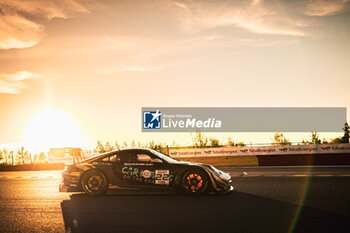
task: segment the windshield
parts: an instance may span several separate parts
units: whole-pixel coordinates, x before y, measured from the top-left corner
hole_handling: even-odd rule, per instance
[[[95,155],[91,157],[81,161],[83,163],[87,162],[88,163],[92,161],[96,160],[104,156],[109,155],[115,153],[115,151],[111,151],[111,152],[102,153],[102,154]]]
[[[162,159],[169,163],[178,163],[178,161],[173,159],[170,157],[164,154],[154,150],[152,150],[152,154],[153,153]]]

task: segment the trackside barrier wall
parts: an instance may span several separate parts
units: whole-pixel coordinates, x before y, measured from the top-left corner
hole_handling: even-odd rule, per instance
[[[226,147],[204,148],[169,148],[169,155],[178,160],[206,163],[216,166],[258,166],[309,165],[350,165],[350,144],[319,144],[317,145],[299,145],[277,146],[240,147]]]
[[[350,154],[331,154],[327,155],[285,155],[263,156],[233,156],[211,157],[187,157],[177,158],[177,160],[182,161],[196,162],[208,164],[215,166],[286,166],[309,165],[350,165]]]
[[[0,165],[0,171],[31,171],[50,170],[63,170],[65,166],[64,163],[54,163],[50,164],[32,164],[14,165]]]
[[[183,161],[194,162],[198,162],[208,164],[215,166],[258,166],[258,160],[257,156],[223,156],[219,157],[218,156],[214,157],[195,157],[179,158],[176,160]]]

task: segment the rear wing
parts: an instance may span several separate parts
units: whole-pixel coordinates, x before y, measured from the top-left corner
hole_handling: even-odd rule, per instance
[[[74,164],[79,163],[84,160],[86,159],[82,149],[80,148],[65,147],[63,148],[50,148],[50,155],[52,158],[59,159],[67,161],[72,161]]]
[[[74,154],[72,155],[73,159],[73,162],[74,164],[79,163],[84,160],[85,160],[85,156],[82,150],[80,154]]]

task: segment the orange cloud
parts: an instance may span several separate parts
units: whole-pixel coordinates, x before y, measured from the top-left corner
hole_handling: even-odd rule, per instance
[[[26,87],[24,83],[22,82],[11,82],[0,80],[0,93],[13,94],[19,94],[21,91],[21,89]]]
[[[43,76],[39,74],[26,71],[21,71],[13,74],[4,74],[0,75],[0,93],[14,94],[18,94],[22,91],[20,90],[26,87],[25,83],[23,82],[24,80],[40,78]]]
[[[73,0],[48,1],[42,0],[25,1],[17,0],[9,0],[7,1],[2,1],[0,4],[0,49],[23,48],[31,47],[35,45],[40,41],[44,27],[41,22],[55,18],[66,18],[70,17],[77,12],[89,12],[81,5]]]
[[[174,2],[174,6],[178,8],[180,16],[179,19],[183,30],[187,33],[191,34],[202,30],[226,26],[236,27],[245,29],[253,33],[260,34],[280,35],[303,36],[306,34],[302,31],[296,28],[300,27],[300,22],[291,22],[272,5],[265,4],[263,1],[253,0],[255,1],[231,2],[224,2],[220,3],[216,2],[213,4],[199,1],[197,2],[188,1]]]
[[[309,0],[308,5],[307,3],[307,8],[304,13],[305,14],[309,16],[322,16],[333,15],[337,13],[341,12],[345,9],[346,3],[350,1],[348,0],[331,0],[333,1],[325,0]]]

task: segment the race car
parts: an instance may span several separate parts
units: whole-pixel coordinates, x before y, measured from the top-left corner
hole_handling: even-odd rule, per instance
[[[210,165],[198,163],[179,161],[175,160],[168,156],[152,149],[123,149],[104,153],[77,163],[67,163],[62,173],[62,181],[59,187],[59,192],[84,192],[92,196],[105,194],[111,187],[120,188],[148,188],[171,189],[194,195],[203,194],[211,192],[229,192],[233,190],[231,176]]]

